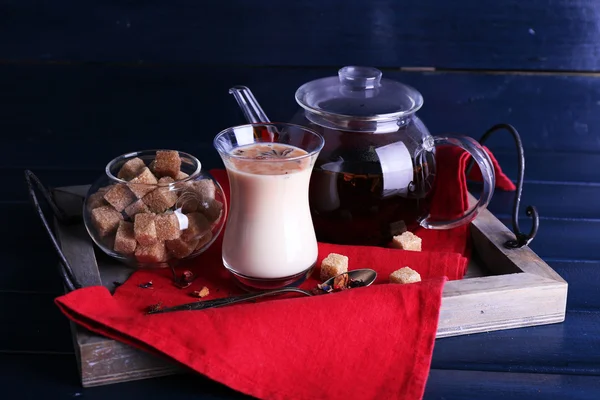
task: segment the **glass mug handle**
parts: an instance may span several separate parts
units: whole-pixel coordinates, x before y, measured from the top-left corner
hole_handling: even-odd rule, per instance
[[[479,212],[487,207],[493,195],[495,184],[495,176],[492,162],[489,156],[482,146],[475,140],[467,136],[455,135],[446,135],[433,137],[435,145],[440,145],[447,144],[457,146],[468,152],[479,166],[483,179],[483,188],[480,197],[475,206],[466,211],[458,218],[446,221],[431,221],[429,216],[421,221],[420,225],[428,229],[451,229],[469,223],[476,218]]]

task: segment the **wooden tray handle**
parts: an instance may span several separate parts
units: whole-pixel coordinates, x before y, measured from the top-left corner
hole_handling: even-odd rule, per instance
[[[532,218],[532,226],[530,232],[527,234],[521,232],[519,226],[519,209],[522,191],[525,166],[525,161],[523,145],[518,132],[513,126],[509,124],[502,123],[493,126],[487,131],[484,134],[478,142],[483,146],[485,141],[495,132],[502,129],[507,130],[512,136],[515,142],[518,155],[518,174],[516,186],[516,196],[513,204],[512,219],[513,231],[515,234],[515,239],[506,241],[504,245],[507,248],[520,248],[529,245],[536,235],[539,227],[539,215],[535,206],[528,206],[526,210],[526,215]],[[474,162],[472,158],[467,166],[466,173],[468,177]]]
[[[82,287],[75,277],[72,268],[60,247],[51,227],[42,209],[36,193],[36,189],[40,192],[48,204],[58,223],[65,224],[71,224],[75,222],[79,222],[80,218],[74,217],[68,217],[64,211],[57,206],[48,190],[41,182],[38,177],[29,170],[25,170],[25,177],[28,187],[28,193],[36,211],[59,257],[59,273],[68,291],[72,291]]]

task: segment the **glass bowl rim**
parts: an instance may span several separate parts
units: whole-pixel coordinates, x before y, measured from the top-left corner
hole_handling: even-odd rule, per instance
[[[186,152],[170,149],[149,149],[145,150],[140,150],[122,154],[114,158],[105,165],[105,172],[109,179],[118,183],[125,184],[132,184],[131,182],[117,177],[111,172],[111,168],[119,161],[123,160],[132,159],[139,156],[155,154],[159,151],[176,151],[179,155],[189,159],[197,165],[196,170],[187,177],[167,184],[161,183],[154,184],[142,183],[133,183],[134,185],[144,187],[144,186],[157,187],[168,187],[195,179],[202,172],[202,166],[200,160],[194,156]]]

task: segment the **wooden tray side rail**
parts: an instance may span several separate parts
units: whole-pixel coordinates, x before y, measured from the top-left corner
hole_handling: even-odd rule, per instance
[[[503,243],[514,237],[513,233],[488,210],[483,210],[470,226],[473,246],[482,262],[492,275],[447,282],[444,289],[437,333],[437,338],[498,330],[563,322],[565,318],[568,284],[529,247],[507,249]],[[470,203],[476,200],[470,195]]]

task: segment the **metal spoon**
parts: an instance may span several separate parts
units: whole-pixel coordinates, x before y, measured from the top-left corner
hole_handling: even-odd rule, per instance
[[[189,303],[167,308],[147,311],[147,314],[154,314],[178,311],[182,311],[201,310],[233,304],[268,296],[284,293],[294,292],[303,294],[307,296],[314,296],[315,294],[310,291],[297,288],[298,287],[287,287],[285,288],[255,293],[250,293],[237,296],[216,299],[212,300]],[[376,270],[368,269],[353,270],[339,275],[347,274],[350,281],[362,281],[361,286],[369,286],[376,280],[377,276]],[[324,282],[322,285],[332,286],[336,277],[333,277]]]

